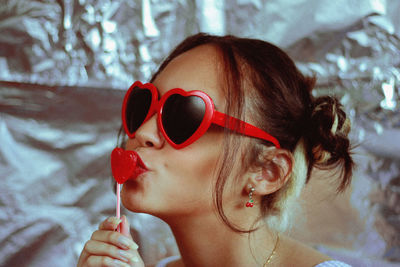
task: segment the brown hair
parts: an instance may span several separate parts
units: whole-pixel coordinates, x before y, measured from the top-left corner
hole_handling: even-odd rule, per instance
[[[177,56],[191,49],[201,45],[209,44],[215,46],[219,50],[225,75],[223,79],[226,101],[226,113],[236,117],[244,119],[247,106],[252,116],[252,123],[274,136],[280,141],[281,147],[294,153],[297,166],[294,171],[301,172],[301,164],[305,164],[303,178],[290,177],[290,179],[299,179],[297,187],[301,188],[309,180],[313,167],[332,169],[342,166],[338,191],[343,191],[349,184],[351,179],[353,164],[350,151],[350,143],[347,137],[350,127],[350,123],[338,100],[334,97],[326,96],[314,99],[311,93],[315,83],[315,77],[305,77],[299,72],[294,63],[283,50],[265,41],[231,36],[216,36],[200,33],[189,37],[177,46],[161,65],[156,73],[152,76],[151,82]],[[224,212],[222,202],[222,196],[225,183],[231,172],[236,151],[240,148],[240,137],[225,129],[224,154],[215,187],[215,203],[221,218],[231,229],[240,232],[250,232],[230,223]],[[261,204],[261,210],[262,216],[273,215],[278,216],[283,210],[286,202],[279,200],[286,198],[295,191],[300,189],[293,190],[295,181],[289,181],[287,187],[264,197]],[[251,148],[245,157],[245,162],[254,165],[266,164],[265,160],[258,161],[262,146],[272,145],[253,138]]]

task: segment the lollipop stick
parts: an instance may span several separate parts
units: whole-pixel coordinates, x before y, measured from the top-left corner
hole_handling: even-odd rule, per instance
[[[119,220],[120,218],[120,184],[118,183],[116,183],[117,185],[116,191],[117,195],[116,212],[116,216]],[[120,226],[118,225],[117,231],[120,232]]]

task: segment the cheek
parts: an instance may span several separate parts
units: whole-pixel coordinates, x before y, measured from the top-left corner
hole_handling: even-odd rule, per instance
[[[175,151],[174,156],[169,161],[165,162],[164,168],[165,172],[170,178],[172,183],[179,191],[179,195],[185,198],[185,201],[188,201],[192,203],[195,201],[212,203],[212,196],[213,188],[215,184],[219,165],[219,160],[222,154],[222,142],[218,142],[214,138],[213,142],[204,142],[207,140],[202,140],[202,142],[198,142],[179,151]],[[175,190],[171,190],[171,192],[176,192]]]
[[[193,187],[203,187],[208,186],[215,180],[217,167],[218,167],[218,162],[221,152],[215,147],[208,149],[203,148],[202,150],[188,149],[184,156],[181,155],[174,160],[166,162],[165,167],[166,172],[172,176],[180,183],[185,184],[188,186],[193,185]]]
[[[219,160],[222,155],[223,147],[223,139],[222,134],[210,133],[205,135],[194,143],[193,145],[187,147],[182,155],[180,155],[180,161],[177,162],[178,167],[188,175],[198,178],[202,180],[214,180],[218,168],[218,164]]]

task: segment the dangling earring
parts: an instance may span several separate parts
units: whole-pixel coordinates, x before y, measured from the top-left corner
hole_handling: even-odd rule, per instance
[[[255,190],[255,188],[251,185],[250,184],[251,189],[250,187],[249,197],[249,201],[246,203],[246,207],[253,207],[254,205],[254,201],[252,197],[253,193]]]

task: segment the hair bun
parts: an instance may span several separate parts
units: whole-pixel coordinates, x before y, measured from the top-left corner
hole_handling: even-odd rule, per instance
[[[343,107],[337,98],[329,96],[324,96],[316,98],[313,103],[310,121],[309,135],[307,139],[309,140],[309,160],[317,167],[325,169],[333,168],[341,164],[344,168],[346,174],[346,170],[352,170],[353,162],[350,155],[350,142],[348,137],[351,127],[351,123],[343,109]],[[350,177],[343,177],[342,183],[339,187],[339,191],[343,190],[350,182]]]

